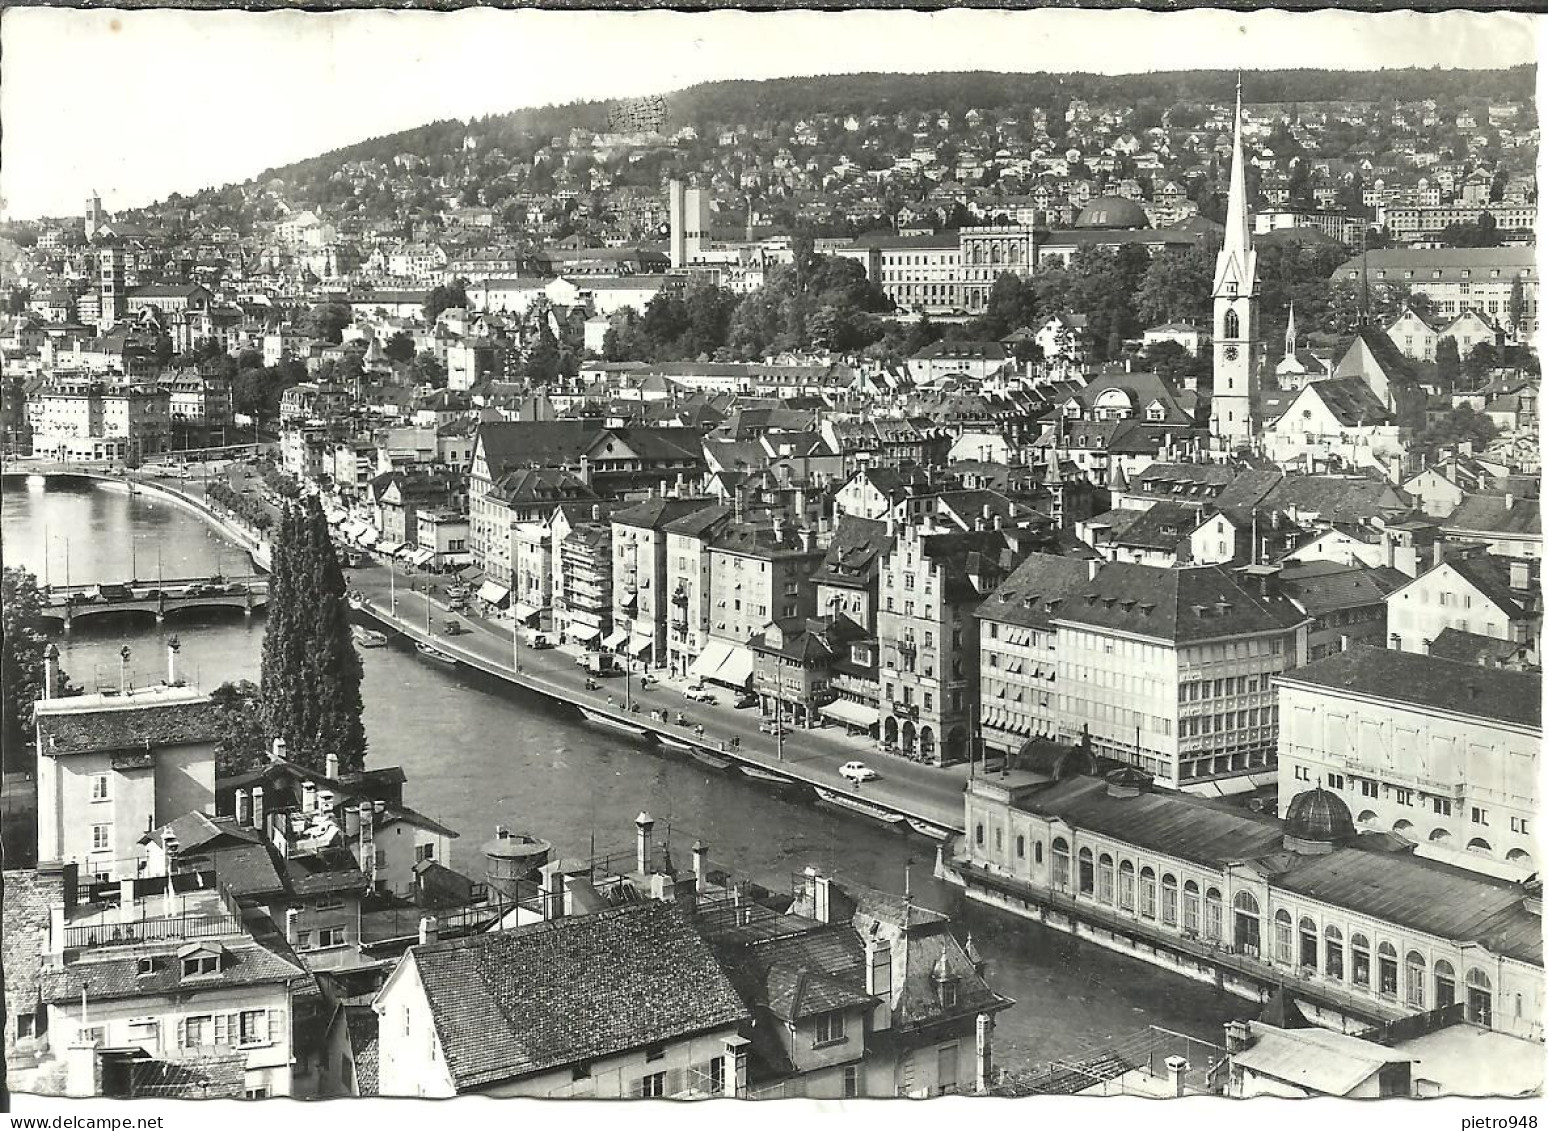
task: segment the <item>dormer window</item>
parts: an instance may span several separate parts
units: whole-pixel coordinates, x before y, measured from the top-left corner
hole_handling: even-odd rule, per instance
[[[182,959],[182,977],[187,978],[214,975],[219,973],[219,957],[211,954],[203,954],[192,957]]]

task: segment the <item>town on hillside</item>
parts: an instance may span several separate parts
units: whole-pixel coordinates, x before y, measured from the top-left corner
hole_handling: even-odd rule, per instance
[[[0,426],[6,492],[43,499],[61,482],[181,508],[232,547],[216,576],[170,580],[144,551],[121,578],[6,562],[4,1054],[12,1094],[157,1099],[507,1096],[652,1099],[1107,1095],[1354,1098],[1536,1095],[1542,1088],[1545,999],[1538,831],[1542,620],[1535,74],[1514,70],[1151,76],[859,76],[713,85],[662,98],[436,124],[148,207],[110,210],[93,190],[78,215],[1,224]],[[580,738],[827,815],[840,866],[812,862],[778,882],[691,833],[693,814],[648,812],[581,830],[533,799],[497,829],[416,801],[428,783],[366,752],[360,679],[381,649],[404,651],[420,697],[503,695]],[[983,918],[1084,965],[1123,960],[1117,996],[1174,984],[1229,1020],[1201,1032],[1145,1031],[1041,1059],[998,1039],[1014,1017],[1080,1009],[990,958]],[[151,650],[137,637],[93,681],[66,646],[90,627],[195,615],[263,623],[262,669],[194,675],[175,636]],[[881,833],[908,839],[908,864],[889,891],[846,873],[844,853]],[[914,890],[928,876],[956,902],[934,908]],[[532,783],[478,784],[515,798]]]

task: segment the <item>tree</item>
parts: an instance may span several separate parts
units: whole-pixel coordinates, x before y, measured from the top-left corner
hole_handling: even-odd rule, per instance
[[[1138,316],[1146,326],[1174,322],[1207,323],[1210,317],[1214,262],[1218,248],[1211,244],[1187,249],[1182,252],[1164,252],[1152,260],[1144,272],[1137,297]]]
[[[448,378],[445,366],[430,352],[422,350],[415,355],[411,368],[413,379],[418,383],[438,388],[445,387]]]
[[[1475,387],[1482,385],[1490,372],[1500,364],[1499,351],[1489,342],[1478,342],[1470,351],[1465,361],[1465,372]]]
[[[321,303],[313,306],[308,316],[309,332],[315,337],[337,345],[342,339],[342,331],[350,322],[352,316],[350,307],[342,303]]]
[[[33,706],[42,694],[46,652],[51,646],[43,631],[43,596],[34,574],[20,567],[5,567],[0,578],[0,728],[7,767],[20,768],[28,763],[33,741]],[[59,694],[68,694],[68,680],[61,671],[59,678]]]
[[[246,679],[236,683],[224,682],[210,696],[216,706],[218,733],[216,752],[216,772],[219,777],[244,773],[257,769],[266,762],[269,743],[263,723],[261,693],[258,685]]]
[[[984,340],[997,340],[1022,327],[1035,325],[1038,310],[1035,290],[1029,281],[1012,273],[1002,273],[993,284],[982,314],[975,324],[974,335]]]
[[[1436,355],[1437,382],[1443,394],[1448,395],[1455,390],[1461,371],[1461,365],[1458,346],[1454,338],[1446,337],[1437,342]]]
[[[469,306],[469,302],[466,290],[467,280],[459,278],[448,285],[438,285],[429,292],[423,310],[426,321],[434,323],[445,309]]]
[[[1454,223],[1446,226],[1439,237],[1446,246],[1465,248],[1497,247],[1501,245],[1502,238],[1498,231],[1497,220],[1487,211],[1482,211],[1476,221]]]
[[[1414,448],[1431,454],[1463,442],[1471,443],[1476,451],[1484,448],[1495,438],[1496,432],[1495,426],[1487,416],[1465,405],[1450,411],[1430,425],[1416,437]]]
[[[1513,279],[1507,305],[1507,310],[1512,335],[1518,339],[1523,337],[1523,329],[1526,305],[1522,276],[1518,275]]]
[[[343,772],[359,771],[366,751],[360,690],[361,664],[352,639],[343,579],[319,500],[312,496],[285,508],[271,563],[269,615],[263,645],[260,686],[263,723],[268,734],[286,739],[288,758],[321,771],[328,754],[336,754]]]
[[[383,348],[383,352],[388,359],[396,363],[405,364],[412,360],[415,354],[413,339],[409,334],[403,331],[395,332]]]

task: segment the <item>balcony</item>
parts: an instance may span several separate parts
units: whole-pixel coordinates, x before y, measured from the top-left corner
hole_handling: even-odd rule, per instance
[[[893,715],[897,717],[916,720],[919,718],[919,709],[917,705],[909,703],[895,702],[891,707]]]

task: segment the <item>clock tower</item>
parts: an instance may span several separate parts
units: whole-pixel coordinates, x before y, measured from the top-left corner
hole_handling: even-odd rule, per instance
[[[1218,256],[1213,285],[1213,390],[1210,428],[1218,447],[1233,449],[1250,441],[1254,433],[1252,418],[1254,368],[1258,362],[1258,283],[1247,203],[1242,131],[1241,86],[1238,79],[1233,148],[1224,243]]]

